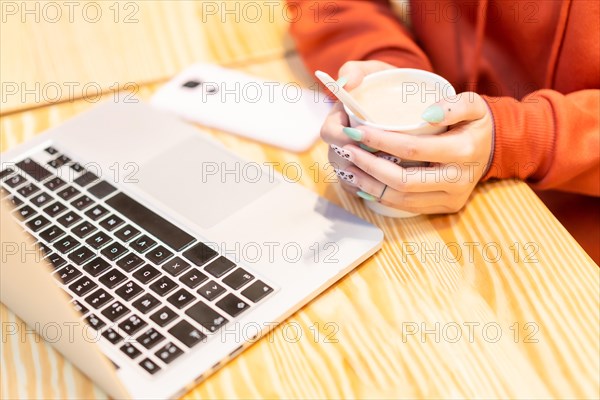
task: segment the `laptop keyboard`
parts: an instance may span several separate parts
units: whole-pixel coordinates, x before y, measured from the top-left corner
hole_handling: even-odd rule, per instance
[[[33,157],[28,157],[0,171],[1,196],[16,208],[13,212],[27,232],[35,238],[37,247],[54,268],[53,277],[72,299],[71,304],[81,314],[88,325],[99,332],[103,340],[117,347],[129,359],[149,374],[155,374],[192,349],[204,343],[228,323],[246,312],[273,292],[273,287],[228,259],[192,235],[146,207],[53,147],[48,147]]]

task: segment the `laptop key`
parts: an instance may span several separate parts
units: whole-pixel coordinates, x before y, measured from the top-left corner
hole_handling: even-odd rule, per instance
[[[86,317],[86,320],[89,326],[98,331],[107,324],[99,318],[94,314],[91,314]]]
[[[90,310],[77,300],[73,300],[71,303],[74,309],[78,312],[83,315],[87,313]]]
[[[5,183],[13,189],[29,181],[26,178],[21,175],[14,175],[5,181]]]
[[[193,237],[178,227],[152,211],[123,193],[118,193],[106,201],[106,203],[164,243],[172,249],[180,251],[196,241]]]
[[[201,331],[185,320],[181,320],[170,329],[168,331],[171,335],[190,348],[197,344],[201,341],[206,338],[206,335],[201,332]]]
[[[140,355],[141,351],[136,348],[135,346],[129,343],[125,343],[120,349],[120,350],[132,359],[134,359]]]
[[[81,211],[93,204],[93,200],[87,196],[85,195],[84,195],[72,201],[71,204],[77,209]]]
[[[54,191],[66,185],[65,181],[58,177],[52,177],[54,178],[48,180],[44,185],[49,189],[53,191]]]
[[[148,373],[153,374],[154,374],[160,370],[160,367],[154,362],[148,358],[146,358],[139,363],[140,366],[145,369]]]
[[[107,272],[99,278],[100,282],[110,289],[114,288],[127,279],[125,275],[116,269],[113,269]]]
[[[149,251],[146,255],[146,258],[155,264],[160,265],[166,261],[173,256],[173,253],[168,250],[163,246],[160,245]]]
[[[193,290],[209,278],[206,275],[194,269],[181,276],[179,280],[184,284]]]
[[[147,349],[151,349],[166,338],[161,334],[154,328],[150,328],[141,334],[136,338],[137,342]]]
[[[145,326],[148,325],[142,320],[137,315],[133,314],[127,318],[119,324],[119,328],[129,335],[133,335]]]
[[[173,276],[177,276],[185,271],[190,268],[190,264],[178,257],[175,257],[163,265],[161,268]]]
[[[234,289],[240,289],[254,279],[254,276],[243,269],[242,268],[238,268],[228,275],[222,280],[225,284]]]
[[[230,293],[217,302],[216,305],[218,307],[233,317],[235,317],[247,310],[249,307],[249,305],[234,295]]]
[[[55,270],[61,267],[66,264],[66,260],[56,253],[53,253],[47,257],[47,260],[51,263]]]
[[[82,239],[88,236],[98,229],[95,226],[90,223],[86,221],[82,222],[82,223],[71,229],[71,232],[77,236],[78,238]]]
[[[166,276],[163,276],[155,282],[150,285],[150,288],[154,291],[160,296],[164,296],[179,286],[176,283]]]
[[[144,264],[144,260],[132,252],[131,252],[126,255],[117,261],[117,265],[125,271],[130,272],[134,270]]]
[[[84,169],[83,166],[79,163],[76,162],[72,164],[71,163],[70,167],[72,170],[78,173],[79,173],[85,170]]]
[[[260,301],[270,293],[273,292],[273,289],[260,280],[257,280],[248,287],[241,292],[241,294],[253,302],[256,303]]]
[[[35,217],[26,222],[26,224],[32,231],[37,232],[41,230],[43,228],[50,224],[50,221],[43,216],[39,215]]]
[[[88,304],[97,309],[100,308],[113,299],[113,297],[103,289],[101,288],[96,291],[90,295],[85,298],[85,300]]]
[[[52,175],[51,173],[39,164],[30,158],[26,158],[26,159],[16,164],[19,168],[36,180],[38,181],[42,181]]]
[[[54,147],[50,146],[45,149],[45,152],[51,155],[53,155],[57,153],[57,151]]]
[[[236,264],[226,258],[222,256],[220,256],[213,261],[204,268],[207,272],[214,276],[218,278],[222,276],[231,270],[236,267]]]
[[[109,231],[111,231],[115,229],[124,223],[123,219],[117,216],[113,215],[111,215],[103,220],[99,223],[102,227]]]
[[[123,337],[119,335],[116,331],[111,328],[107,328],[102,334],[102,336],[106,339],[112,344],[116,344],[123,340]]]
[[[180,289],[166,299],[177,308],[182,309],[193,301],[196,300],[195,296],[184,289]]]
[[[164,327],[177,318],[178,315],[168,307],[164,306],[156,312],[150,316],[150,319],[160,326],[160,327]]]
[[[116,232],[115,231],[115,236],[121,240],[125,242],[128,242],[137,236],[141,233],[138,229],[135,228],[130,225],[127,225]]]
[[[161,302],[149,293],[146,293],[134,302],[133,301],[133,306],[144,314],[146,314],[151,311],[158,306]]]
[[[115,293],[126,301],[130,301],[136,297],[140,294],[144,292],[143,288],[134,282],[130,280],[117,289],[116,288]]]
[[[201,301],[199,301],[186,310],[185,313],[198,323],[211,332],[215,332],[228,322],[228,320]]]
[[[52,196],[49,195],[44,193],[42,193],[35,196],[30,200],[35,206],[40,207],[41,207],[45,205],[53,200]]]
[[[39,242],[35,244],[37,248],[43,255],[45,257],[51,253],[52,252],[48,245],[48,244],[45,243],[40,241],[41,242]]]
[[[65,236],[53,244],[54,248],[58,250],[60,252],[64,254],[66,254],[70,251],[75,249],[76,248],[81,244],[71,236]]]
[[[112,241],[112,239],[105,232],[101,231],[99,231],[86,240],[86,243],[96,250],[100,249]]]
[[[83,174],[74,180],[75,183],[82,187],[84,187],[99,179],[98,176],[93,173],[88,171]]]
[[[40,191],[39,187],[32,183],[30,183],[19,188],[17,191],[20,194],[24,197],[28,197]]]
[[[102,250],[101,249],[101,254],[108,258],[111,262],[115,260],[127,252],[127,250],[124,246],[117,242],[113,242]]]
[[[97,257],[92,260],[83,266],[83,270],[89,274],[93,277],[96,277],[106,271],[110,268],[110,264],[101,257]]]
[[[23,204],[23,200],[22,200],[17,196],[13,196],[8,198],[8,201],[14,205],[12,206],[18,207]]]
[[[98,199],[102,199],[112,193],[116,190],[116,188],[105,181],[101,181],[93,186],[88,188],[88,191]]]
[[[103,315],[112,322],[115,322],[123,317],[131,311],[121,303],[118,300],[112,303],[102,311],[102,315]]]
[[[59,168],[64,165],[71,161],[72,160],[68,157],[64,155],[59,155],[56,159],[52,160],[49,162],[47,164],[56,169]]]
[[[29,218],[37,213],[33,208],[27,205],[26,205],[13,212],[13,213],[23,220],[25,220]]]
[[[67,228],[71,227],[82,219],[79,215],[72,211],[70,211],[58,218],[57,221],[62,225]]]
[[[68,187],[63,189],[57,192],[57,195],[66,201],[70,200],[80,194],[80,191],[74,187],[70,186]]]
[[[14,169],[10,168],[3,169],[5,170],[0,171],[0,180],[3,179],[8,176],[14,173]]]
[[[176,346],[172,343],[168,343],[157,351],[154,355],[166,364],[170,363],[178,357],[183,354],[183,351]]]
[[[56,202],[48,206],[43,209],[44,212],[51,217],[54,217],[58,215],[67,210],[67,207],[63,205],[63,204],[59,202]]]
[[[85,212],[85,214],[93,220],[96,221],[106,215],[108,212],[105,208],[99,205],[95,205],[94,207]]]
[[[97,287],[97,284],[92,281],[89,277],[85,276],[79,279],[70,285],[69,284],[69,289],[79,296],[84,296],[92,290]]]
[[[157,244],[154,240],[145,235],[143,235],[130,244],[130,245],[133,249],[139,253],[144,253],[153,247]]]
[[[200,242],[184,252],[183,251],[183,256],[188,260],[198,266],[202,266],[217,256],[218,254],[216,251],[209,247],[205,244]]]
[[[215,299],[223,293],[225,292],[225,288],[213,281],[210,281],[203,286],[196,292],[208,300],[211,301]]]
[[[71,252],[68,256],[69,259],[78,265],[82,265],[94,257],[95,253],[91,249],[84,245]]]
[[[149,283],[161,275],[161,273],[155,268],[147,264],[133,273],[133,277],[139,281],[144,284],[148,284]]]
[[[58,270],[54,275],[56,279],[61,281],[65,285],[71,283],[75,279],[82,275],[82,273],[74,267],[70,265],[66,265],[66,266]]]

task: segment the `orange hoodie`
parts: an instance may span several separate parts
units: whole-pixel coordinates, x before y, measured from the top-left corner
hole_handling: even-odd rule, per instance
[[[484,95],[494,117],[495,143],[492,163],[485,179],[514,177],[526,180],[539,189],[555,188],[560,190],[597,196],[600,192],[600,0],[549,0],[527,1],[492,0],[411,0],[409,9],[396,1],[395,6],[409,12],[411,31],[401,23],[388,0],[346,0],[340,1],[290,0],[290,6],[298,7],[291,32],[297,43],[297,48],[310,70],[322,69],[335,76],[343,63],[350,60],[381,60],[399,67],[410,67],[434,71],[448,79],[458,91],[472,90]]]

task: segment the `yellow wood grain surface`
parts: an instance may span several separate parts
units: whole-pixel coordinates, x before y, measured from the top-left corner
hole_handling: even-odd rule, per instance
[[[332,171],[326,167],[327,146],[320,142],[304,154],[294,154],[220,132],[208,131],[237,154],[255,161],[295,162],[302,166],[301,184],[385,230],[383,249],[225,367],[189,392],[186,398],[314,398],[337,397],[382,398],[460,397],[481,398],[598,398],[600,394],[600,316],[600,274],[599,269],[524,183],[512,181],[481,184],[464,210],[457,214],[396,220],[374,215],[337,185],[326,182]],[[6,398],[105,398],[104,394],[49,346],[34,335],[24,333],[23,323],[2,305],[1,397]],[[7,149],[94,105],[90,101],[80,100],[0,117],[1,149]],[[246,65],[243,70],[282,81],[309,79],[293,57]],[[147,99],[158,85],[143,86],[138,95]],[[301,329],[302,337],[295,341],[289,326]],[[19,326],[19,335],[7,335],[7,326]]]

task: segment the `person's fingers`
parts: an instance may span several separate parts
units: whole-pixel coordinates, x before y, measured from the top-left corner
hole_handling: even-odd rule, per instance
[[[458,126],[445,133],[436,135],[411,135],[402,133],[386,131],[366,126],[359,126],[351,129],[356,130],[354,138],[360,138],[360,142],[370,147],[396,156],[403,160],[422,161],[426,161],[440,163],[449,163],[467,161],[471,160],[475,151],[472,141],[465,138],[462,134],[466,129],[462,126]]]
[[[449,126],[464,121],[473,121],[483,118],[488,112],[488,108],[486,103],[481,96],[473,92],[465,92],[451,98],[446,98],[428,107],[422,114],[423,119],[433,125]]]
[[[343,133],[343,128],[349,125],[349,121],[348,116],[345,112],[342,104],[338,102],[333,107],[326,118],[321,128],[320,135],[323,140],[327,143],[339,146],[352,142],[352,140]]]
[[[360,85],[365,76],[378,71],[394,68],[393,66],[384,62],[373,60],[367,61],[351,61],[347,62],[339,69],[338,78],[344,78],[348,81],[343,87],[347,90],[351,90]]]
[[[383,204],[391,206],[402,210],[414,212],[422,212],[423,209],[434,207],[445,207],[444,210],[448,211],[448,205],[450,202],[450,195],[442,191],[420,192],[401,192],[396,190],[388,185],[386,190],[386,185],[363,172],[353,168],[352,171],[356,176],[356,183],[357,189],[374,197],[374,201],[379,201]]]
[[[348,159],[351,163],[344,168],[349,172],[354,170],[353,165],[377,180],[401,192],[416,192],[445,191],[450,187],[446,183],[446,175],[450,175],[455,183],[454,178],[457,174],[443,170],[447,166],[441,165],[435,165],[431,167],[414,167],[404,168],[390,161],[352,145],[348,145],[343,148],[352,156]]]

